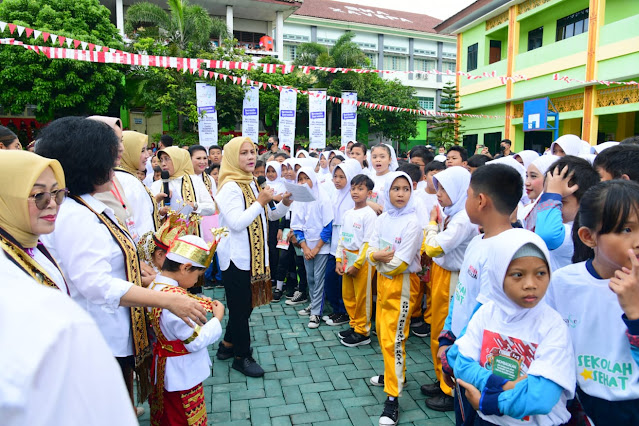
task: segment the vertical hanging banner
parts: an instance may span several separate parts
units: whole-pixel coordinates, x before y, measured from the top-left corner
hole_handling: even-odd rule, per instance
[[[259,129],[259,90],[257,87],[251,86],[246,88],[245,96],[243,101],[242,118],[242,137],[249,137],[254,143],[258,143]]]
[[[324,149],[326,146],[326,90],[321,89],[319,90],[309,90],[309,148],[318,149]]]
[[[205,112],[204,116],[199,117],[198,123],[199,137],[200,145],[207,147],[213,145],[217,145],[218,139],[218,124],[216,106],[216,87],[205,83],[197,82],[196,87],[197,110],[199,114]]]
[[[341,117],[341,145],[346,146],[351,141],[356,141],[357,117],[357,92],[342,92]],[[351,102],[344,102],[346,101],[353,101]]]
[[[295,130],[296,118],[296,114],[297,94],[295,90],[291,89],[282,89],[280,93],[279,116],[279,131],[278,129],[279,147],[283,149],[284,145],[289,147],[293,156],[294,150]]]

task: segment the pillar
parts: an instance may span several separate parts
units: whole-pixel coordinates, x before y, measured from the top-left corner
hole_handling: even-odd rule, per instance
[[[590,0],[589,5],[589,21],[587,50],[586,71],[585,80],[588,81],[595,79],[597,72],[596,50],[597,50],[600,28],[603,24],[604,20],[605,0]],[[596,86],[587,86],[584,90],[584,103],[582,133],[581,138],[593,145],[597,145],[598,127],[598,116],[594,113],[597,103],[597,95]]]
[[[232,39],[233,35],[234,20],[233,17],[233,6],[227,4],[226,9],[226,24],[229,35]]]
[[[442,72],[443,70],[443,42],[437,42],[437,61],[436,68],[438,72]],[[442,77],[440,74],[436,74],[436,82],[442,82]]]
[[[283,13],[280,11],[276,11],[276,35],[275,46],[276,44],[275,51],[277,52],[279,60],[283,60],[283,26],[284,22],[283,17]]]
[[[409,71],[414,71],[414,38],[409,38]],[[409,81],[414,79],[414,74],[409,72],[408,77]]]
[[[116,0],[115,6],[116,22],[116,26],[118,30],[119,30],[121,34],[124,34],[124,21],[123,4],[123,0]]]
[[[384,35],[382,34],[378,34],[378,65],[377,67],[380,71],[384,69]]]
[[[513,77],[515,66],[515,58],[518,53],[519,43],[519,21],[517,21],[518,5],[510,6],[509,12],[507,59],[507,77]],[[515,138],[516,133],[514,125],[512,123],[512,118],[514,114],[514,104],[509,100],[513,98],[514,90],[514,85],[513,81],[509,79],[506,85],[506,114],[504,134],[504,139],[509,139],[513,142],[515,147],[518,146],[517,142]],[[519,141],[519,145],[523,147],[523,141]]]
[[[617,120],[618,120],[615,138],[616,141],[620,141],[628,137],[634,136],[635,120],[636,112],[617,113]]]
[[[317,43],[317,26],[312,25],[310,28],[311,28],[311,42],[316,43]]]

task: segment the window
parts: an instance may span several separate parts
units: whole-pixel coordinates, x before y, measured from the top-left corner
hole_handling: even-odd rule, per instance
[[[489,52],[489,64],[492,64],[501,60],[501,48],[502,44],[500,40],[490,40],[489,47],[490,45]]]
[[[454,62],[443,61],[442,66],[442,72],[446,73],[449,69],[451,71],[449,72],[455,73],[456,71],[456,63]]]
[[[366,53],[366,55],[369,59],[372,67],[375,68],[377,68],[378,60],[378,54],[376,54]]]
[[[589,15],[589,8],[585,9],[567,16],[558,20],[557,19],[556,41],[562,40],[584,33],[588,31]]]
[[[478,49],[478,43],[476,43],[468,47],[467,62],[467,71],[471,71],[477,69]]]
[[[297,46],[295,45],[284,44],[283,46],[284,50],[284,60],[287,61],[292,61],[296,59],[297,55]]]
[[[421,109],[428,110],[434,110],[434,98],[432,97],[418,97],[418,103]]]
[[[539,28],[529,31],[528,36],[528,51],[530,51],[542,47],[543,39],[543,27],[539,27]]]
[[[415,71],[421,71],[426,72],[431,71],[436,69],[436,61],[434,60],[419,59],[415,59],[414,62]]]
[[[407,57],[388,55],[384,55],[384,70],[402,71],[406,71],[407,69],[406,61]]]

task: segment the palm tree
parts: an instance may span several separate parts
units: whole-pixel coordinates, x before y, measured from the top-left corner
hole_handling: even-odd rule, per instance
[[[126,19],[128,32],[132,32],[141,27],[154,27],[158,29],[158,37],[167,41],[170,46],[181,52],[191,47],[197,50],[210,50],[210,37],[221,37],[225,38],[229,36],[226,25],[221,19],[211,18],[205,9],[197,5],[192,5],[186,0],[168,0],[169,12],[154,4],[147,2],[136,3],[127,10]]]

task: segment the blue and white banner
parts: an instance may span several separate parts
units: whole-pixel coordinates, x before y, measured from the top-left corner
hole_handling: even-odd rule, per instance
[[[216,106],[216,87],[205,83],[198,82],[196,85],[197,110],[199,114],[206,113],[199,117],[198,123],[199,137],[199,144],[206,147],[213,145],[217,145],[218,139],[218,124]]]
[[[356,141],[357,117],[357,92],[342,92],[341,117],[341,145],[346,146],[351,141]],[[352,103],[343,101],[352,101]]]
[[[318,149],[324,149],[326,146],[326,90],[309,90],[309,148]]]
[[[280,148],[287,146],[290,148],[292,155],[294,152],[296,114],[297,94],[295,90],[291,89],[283,89],[280,93],[279,116],[279,131],[278,129],[279,145]]]
[[[258,87],[251,86],[246,88],[245,95],[243,102],[242,117],[242,137],[249,137],[254,143],[258,143],[259,131],[259,91]]]

